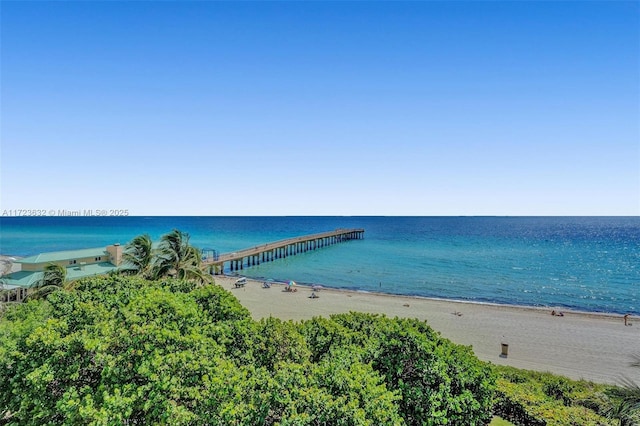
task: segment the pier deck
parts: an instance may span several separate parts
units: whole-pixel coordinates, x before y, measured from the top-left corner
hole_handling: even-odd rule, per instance
[[[276,259],[283,258],[338,243],[355,239],[362,239],[364,235],[364,229],[335,229],[337,230],[286,239],[229,253],[222,254],[212,259],[204,259],[203,264],[210,267],[211,272],[215,274],[223,273],[226,263],[230,271],[236,271],[265,262],[272,261]]]

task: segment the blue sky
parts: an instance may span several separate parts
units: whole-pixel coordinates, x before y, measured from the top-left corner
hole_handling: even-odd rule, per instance
[[[55,2],[2,2],[0,209],[128,209],[132,215],[640,215],[640,11],[639,2],[517,2]]]

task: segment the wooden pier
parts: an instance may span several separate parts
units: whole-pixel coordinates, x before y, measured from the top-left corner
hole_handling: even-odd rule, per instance
[[[213,274],[221,274],[225,269],[225,264],[228,264],[228,270],[233,271],[241,270],[247,267],[258,265],[262,262],[267,262],[331,245],[338,243],[355,239],[362,239],[364,236],[364,229],[335,229],[337,230],[321,233],[291,238],[274,242],[229,253],[221,254],[214,259],[210,258],[203,261],[204,265],[208,266]]]

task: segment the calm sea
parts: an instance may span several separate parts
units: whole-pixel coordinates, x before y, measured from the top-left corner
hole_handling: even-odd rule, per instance
[[[290,237],[342,228],[365,228],[365,238],[278,260],[242,270],[245,276],[318,284],[331,287],[472,301],[537,306],[550,306],[587,311],[640,314],[640,217],[634,217],[497,217],[157,217],[126,217],[122,218],[76,217],[0,218],[0,254],[26,256],[42,252],[104,246],[117,242],[125,244],[138,234],[147,233],[155,240],[175,228],[190,233],[192,244],[200,248],[228,252]]]

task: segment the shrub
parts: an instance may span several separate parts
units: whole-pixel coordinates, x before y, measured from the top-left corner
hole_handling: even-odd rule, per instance
[[[490,417],[495,380],[491,369],[475,357],[470,348],[456,345],[441,337],[424,322],[397,318],[392,319],[379,315],[352,313],[332,316],[331,320],[339,326],[332,325],[325,320],[314,319],[303,324],[302,328],[314,351],[313,356],[326,358],[333,355],[336,349],[347,348],[367,363],[384,378],[387,388],[399,392],[402,398],[399,402],[400,413],[407,424],[441,425],[446,424],[486,424]]]
[[[565,425],[586,426],[597,426],[614,424],[600,414],[598,407],[602,407],[602,400],[599,396],[608,387],[584,381],[573,381],[564,377],[551,374],[516,369],[511,367],[494,367],[498,375],[494,413],[518,425],[526,426],[531,425],[538,425],[561,426]]]

